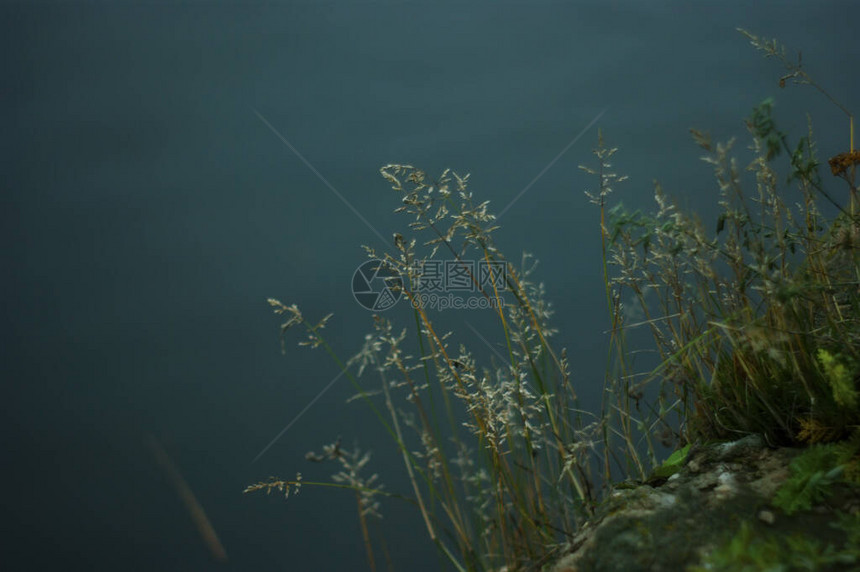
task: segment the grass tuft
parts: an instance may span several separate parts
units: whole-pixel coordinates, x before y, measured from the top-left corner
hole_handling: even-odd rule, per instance
[[[552,560],[594,510],[611,483],[626,479],[643,481],[653,474],[672,474],[693,444],[761,433],[771,445],[815,445],[793,485],[779,498],[791,511],[817,499],[823,482],[839,476],[812,452],[839,459],[839,473],[860,474],[856,457],[860,363],[860,233],[854,177],[853,115],[834,101],[849,118],[850,150],[831,161],[831,170],[848,188],[833,189],[820,177],[812,128],[795,142],[779,129],[772,98],[757,105],[746,122],[751,158],[742,164],[735,154],[735,141],[714,142],[706,132],[691,130],[694,142],[702,149],[719,197],[719,213],[709,225],[678,207],[657,183],[654,188],[655,212],[630,212],[609,197],[624,180],[611,165],[617,151],[599,133],[594,165],[582,168],[598,180],[588,198],[599,210],[604,284],[611,325],[601,410],[593,414],[580,409],[566,353],[552,345],[551,309],[528,256],[516,266],[494,245],[495,221],[488,202],[475,200],[467,176],[446,169],[437,179],[410,165],[390,164],[380,169],[409,221],[409,235],[396,234],[392,253],[366,252],[400,271],[403,296],[412,304],[413,320],[405,329],[378,315],[359,352],[343,361],[322,336],[327,317],[316,323],[307,321],[297,306],[269,300],[276,313],[287,316],[280,333],[299,325],[307,332],[304,344],[325,349],[386,429],[399,453],[410,488],[408,494],[389,493],[361,473],[370,456],[341,449],[339,440],[308,459],[340,463],[333,483],[308,483],[349,489],[355,492],[369,566],[377,567],[367,521],[379,515],[379,497],[408,499],[416,508],[421,526],[446,560],[457,570],[527,570]],[[441,261],[450,265],[495,315],[504,348],[493,365],[478,364],[471,351],[437,328],[424,296],[428,271]],[[742,31],[759,50],[780,60],[789,72],[779,80],[811,85],[833,100],[779,44]],[[655,360],[648,372],[635,370],[628,335],[639,328],[650,333]],[[247,488],[246,492],[298,489],[300,477],[290,481],[272,479]],[[499,271],[489,277],[476,270],[475,260]],[[680,450],[667,459],[666,448]]]

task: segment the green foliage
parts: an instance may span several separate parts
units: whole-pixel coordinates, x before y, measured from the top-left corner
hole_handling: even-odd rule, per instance
[[[841,407],[848,409],[857,409],[858,394],[854,386],[854,371],[850,369],[835,356],[826,350],[822,348],[817,351],[817,357],[824,371],[826,377],[832,389],[833,400]]]
[[[788,153],[791,169],[788,178],[789,183],[794,179],[818,182],[817,168],[819,164],[814,152],[814,144],[809,136],[802,136],[794,148],[790,148],[786,134],[780,131],[773,116],[774,98],[767,98],[754,108],[752,114],[747,120],[747,127],[754,137],[761,141],[765,150],[764,159],[769,162],[776,158],[784,150]]]
[[[627,212],[622,205],[607,207],[609,258],[618,271],[610,278],[614,350],[621,376],[636,375],[628,370],[625,331],[646,326],[652,333],[660,363],[639,387],[661,379],[653,424],[667,424],[667,411],[677,412],[682,441],[725,439],[748,433],[762,433],[770,443],[787,444],[837,439],[860,421],[855,383],[860,346],[860,255],[860,220],[835,202],[820,181],[811,134],[792,146],[774,118],[772,98],[756,107],[747,121],[754,157],[746,169],[755,175],[755,193],[747,192],[737,160],[731,154],[733,142],[714,143],[706,133],[693,130],[693,138],[706,153],[704,160],[713,167],[720,198],[714,233],[710,235],[698,219],[679,210],[658,184],[655,188],[656,213]],[[793,205],[784,201],[776,160],[784,150],[789,158],[787,183],[795,185],[802,200]],[[829,221],[817,206],[817,197],[824,197],[837,205],[842,214]],[[629,324],[627,307],[635,303],[646,318]]]
[[[852,554],[860,561],[860,514],[853,514],[837,513],[835,522],[831,523],[832,528],[843,531],[846,536],[846,540],[845,549]]]
[[[668,477],[678,472],[683,466],[685,462],[691,446],[689,444],[675,451],[654,471],[654,475],[658,477]]]
[[[832,491],[832,485],[841,481],[855,485],[860,485],[860,474],[857,470],[860,447],[860,430],[855,430],[850,438],[834,443],[813,445],[807,448],[790,463],[791,476],[783,483],[774,496],[773,504],[789,515],[802,510],[809,510],[813,505],[826,499]]]
[[[763,142],[766,151],[764,157],[766,161],[770,161],[780,154],[783,145],[786,145],[786,135],[778,130],[775,122],[772,116],[772,111],[774,103],[774,98],[767,98],[755,107],[751,116],[747,121],[747,125],[752,134],[757,138]]]
[[[811,446],[793,460],[790,466],[792,475],[780,488],[774,496],[773,504],[789,515],[801,510],[809,510],[814,503],[824,500],[830,494],[830,486],[838,480],[841,476],[843,469],[839,464],[840,458],[839,452],[834,444]]]
[[[848,482],[860,486],[860,428],[855,428],[849,437],[839,442],[834,444],[839,465],[843,467],[843,478]]]
[[[720,572],[780,572],[787,571],[788,567],[781,562],[781,547],[775,542],[756,542],[751,528],[747,522],[743,522],[738,531],[724,546],[711,552],[700,566],[689,567],[689,572],[715,571]]]
[[[734,535],[722,545],[708,554],[699,565],[688,568],[688,572],[766,572],[817,571],[832,566],[840,566],[857,563],[860,559],[856,544],[851,539],[841,547],[799,534],[794,534],[784,537],[769,531],[757,531],[745,520]],[[854,522],[844,524],[856,531],[857,525],[856,517],[850,517]]]

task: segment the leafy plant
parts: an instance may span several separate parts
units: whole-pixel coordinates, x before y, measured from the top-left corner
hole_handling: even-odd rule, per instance
[[[654,471],[654,475],[658,477],[668,477],[678,472],[683,466],[691,446],[689,444],[675,451]]]
[[[789,569],[787,565],[782,562],[780,546],[776,543],[770,542],[756,542],[752,529],[747,522],[742,522],[738,531],[727,543],[718,549],[711,552],[704,561],[702,566],[690,567],[689,572],[702,572],[709,570],[724,572],[733,571],[742,572],[783,572]]]
[[[853,564],[858,561],[858,553],[849,543],[840,548],[831,543],[825,543],[820,540],[795,534],[785,537],[769,532],[756,532],[748,522],[744,521],[734,535],[722,545],[708,554],[700,565],[689,567],[687,572],[764,572],[817,571],[829,566]]]
[[[792,475],[780,488],[774,496],[773,504],[790,515],[800,510],[809,510],[814,503],[824,500],[830,491],[829,487],[840,478],[844,469],[838,464],[839,456],[834,444],[811,446],[793,460],[790,466]]]
[[[818,360],[831,387],[832,391],[833,399],[838,406],[848,409],[856,409],[858,399],[858,395],[853,383],[856,376],[852,370],[847,367],[844,363],[831,353],[824,349],[819,349],[817,353]]]

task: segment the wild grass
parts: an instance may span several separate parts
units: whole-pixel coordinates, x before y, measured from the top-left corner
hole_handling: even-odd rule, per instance
[[[848,152],[831,161],[831,171],[846,183],[843,191],[834,190],[821,179],[811,131],[794,143],[778,129],[769,99],[757,107],[747,121],[752,159],[743,170],[733,155],[734,141],[715,144],[705,132],[691,132],[713,174],[721,208],[710,233],[698,218],[680,211],[658,184],[654,190],[657,211],[646,215],[609,204],[610,194],[625,178],[615,174],[611,162],[616,152],[599,137],[593,166],[584,168],[598,180],[588,199],[598,207],[607,305],[611,318],[610,351],[600,412],[581,411],[566,352],[552,346],[551,309],[528,256],[514,266],[494,244],[495,222],[488,203],[475,201],[466,177],[447,170],[435,179],[411,165],[386,165],[380,171],[400,200],[398,211],[410,218],[410,236],[395,235],[394,252],[367,254],[396,268],[403,278],[402,295],[412,304],[414,323],[403,329],[377,314],[358,354],[343,362],[323,337],[324,322],[308,322],[297,306],[269,300],[276,313],[287,316],[281,332],[301,326],[309,337],[304,343],[327,350],[389,434],[400,455],[410,491],[397,495],[376,484],[376,476],[362,476],[370,457],[358,451],[345,452],[337,441],[309,459],[338,461],[342,469],[331,484],[354,491],[370,569],[377,567],[367,520],[380,513],[379,497],[395,496],[412,502],[429,539],[455,570],[536,570],[558,554],[583,522],[591,516],[607,485],[622,479],[645,480],[658,465],[664,448],[760,433],[772,444],[837,442],[860,425],[857,384],[860,367],[860,262],[857,248],[860,232],[856,203],[853,138]],[[503,358],[490,366],[478,364],[471,351],[437,328],[431,311],[422,304],[421,285],[428,262],[445,258],[459,266],[495,314],[505,349]],[[659,363],[651,372],[634,371],[627,336],[636,327],[649,330]],[[783,47],[745,33],[767,55],[782,58],[792,80],[817,86],[800,66],[787,60]],[[290,491],[302,483],[275,479],[249,486],[247,490]],[[474,271],[473,259],[505,270],[490,280]],[[634,322],[623,302],[632,299],[645,317]],[[744,180],[744,171],[752,176],[752,190]],[[822,215],[821,203],[836,215]]]

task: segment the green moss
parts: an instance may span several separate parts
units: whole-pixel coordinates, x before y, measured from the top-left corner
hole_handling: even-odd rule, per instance
[[[706,556],[699,565],[689,567],[687,572],[776,572],[800,570],[814,571],[832,569],[844,569],[843,566],[860,562],[860,552],[857,541],[860,537],[860,519],[855,516],[842,515],[831,525],[845,532],[847,540],[842,543],[826,542],[818,538],[797,534],[785,536],[766,530],[757,529],[748,522],[744,521],[733,536]]]

